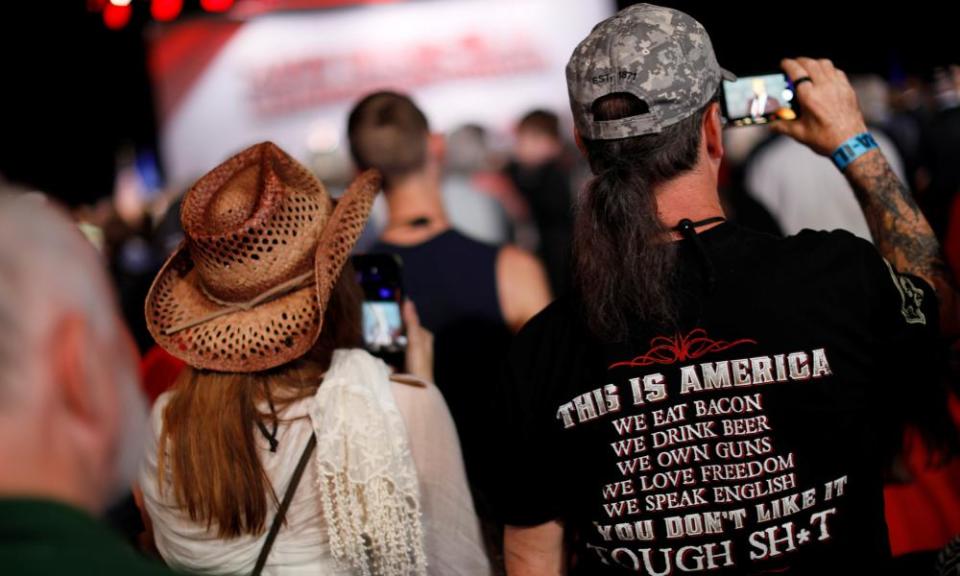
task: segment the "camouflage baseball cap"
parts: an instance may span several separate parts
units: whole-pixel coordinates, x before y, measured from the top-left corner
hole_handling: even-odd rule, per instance
[[[690,16],[677,10],[648,4],[636,4],[599,23],[574,51],[566,67],[567,83],[575,125],[582,136],[589,139],[616,139],[658,133],[665,128],[686,118],[708,103],[718,90],[722,79],[735,80],[735,76],[719,66],[709,37],[702,25]],[[649,105],[649,112],[621,119],[604,121],[594,120],[592,106],[597,99],[613,93],[630,93]]]

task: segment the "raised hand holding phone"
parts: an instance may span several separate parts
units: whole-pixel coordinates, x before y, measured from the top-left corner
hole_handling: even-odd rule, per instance
[[[409,300],[405,300],[402,309],[404,322],[406,326],[408,342],[406,349],[406,372],[427,381],[433,382],[434,345],[434,339],[433,334],[424,328],[420,323],[414,303]]]
[[[850,138],[866,132],[867,128],[853,88],[844,72],[836,68],[830,60],[816,60],[808,58],[784,59],[781,64],[784,71],[794,83],[798,100],[803,109],[803,115],[795,122],[779,122],[772,125],[774,131],[787,135],[806,145],[819,154],[829,156]]]

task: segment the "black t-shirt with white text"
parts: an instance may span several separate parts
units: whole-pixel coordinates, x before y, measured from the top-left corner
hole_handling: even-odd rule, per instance
[[[559,300],[528,323],[515,342],[501,400],[506,452],[498,507],[507,525],[534,525],[562,519],[574,547],[575,574],[794,574],[875,573],[884,566],[889,550],[883,507],[882,479],[885,450],[899,437],[898,421],[910,412],[918,391],[934,383],[937,303],[931,287],[919,278],[898,274],[869,243],[844,232],[811,232],[780,240],[724,223],[700,234],[702,250],[688,240],[678,243],[680,317],[677,331],[651,332],[637,325],[626,343],[607,344],[589,336],[574,297]],[[705,276],[713,268],[712,286]]]

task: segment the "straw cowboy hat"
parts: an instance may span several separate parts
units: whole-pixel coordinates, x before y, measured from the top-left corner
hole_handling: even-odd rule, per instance
[[[161,269],[148,294],[145,309],[148,328],[160,347],[196,368],[233,372],[255,372],[282,365],[305,354],[314,345],[321,331],[324,312],[333,287],[350,252],[363,229],[382,180],[376,170],[361,173],[337,202],[333,201],[318,178],[274,144],[267,141],[248,148],[213,169],[189,189],[181,207],[181,220],[186,238]]]

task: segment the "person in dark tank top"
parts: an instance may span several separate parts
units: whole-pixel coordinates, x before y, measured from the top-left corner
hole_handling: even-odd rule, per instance
[[[448,328],[467,319],[480,321],[501,327],[506,331],[508,324],[501,307],[498,291],[496,270],[500,247],[476,241],[451,228],[415,245],[403,245],[380,241],[372,248],[372,252],[397,254],[403,262],[404,285],[408,295],[419,304],[421,319],[432,332],[441,333]]]
[[[397,254],[403,261],[403,280],[407,296],[415,302],[423,325],[435,335],[435,374],[437,387],[443,392],[460,434],[465,463],[480,514],[484,514],[484,471],[495,468],[484,464],[493,456],[486,453],[491,423],[484,415],[493,409],[490,391],[502,374],[501,369],[513,334],[552,300],[545,269],[534,256],[511,245],[497,246],[476,241],[453,229],[444,210],[441,185],[443,137],[431,134],[425,115],[408,96],[387,91],[370,94],[355,105],[348,119],[348,132],[352,157],[359,169],[376,168],[383,174],[385,195],[389,209],[388,221],[380,239],[370,252]]]

